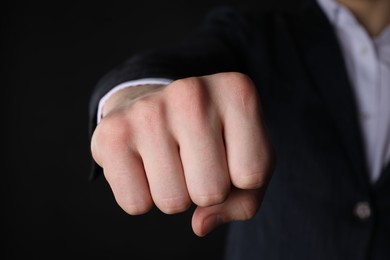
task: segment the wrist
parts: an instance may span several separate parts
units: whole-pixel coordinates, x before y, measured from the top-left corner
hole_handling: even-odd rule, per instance
[[[104,105],[102,109],[102,115],[101,113],[102,118],[115,111],[121,110],[130,105],[136,100],[140,98],[151,94],[164,88],[167,85],[161,84],[146,84],[144,85],[140,85],[135,87],[127,88],[122,89],[113,94],[106,100]]]

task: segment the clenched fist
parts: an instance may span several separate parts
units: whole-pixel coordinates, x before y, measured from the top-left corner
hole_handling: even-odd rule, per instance
[[[254,216],[260,206],[265,188],[272,173],[274,164],[274,156],[261,115],[261,109],[254,85],[248,77],[239,73],[220,73],[202,77],[195,77],[178,80],[166,86],[143,86],[121,90],[112,96],[105,105],[103,112],[103,118],[96,128],[92,138],[91,147],[94,159],[100,165],[118,203],[128,214],[136,215],[148,212],[154,204],[162,211],[168,214],[183,212],[193,203],[197,205],[192,221],[193,230],[199,236],[204,236],[216,226],[233,220],[247,220]]]

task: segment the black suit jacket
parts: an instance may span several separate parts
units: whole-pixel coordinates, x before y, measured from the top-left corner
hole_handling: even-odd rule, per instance
[[[136,55],[102,78],[91,98],[91,132],[95,126],[97,101],[116,84],[129,80],[147,77],[165,77],[175,79],[191,76],[212,74],[217,72],[238,71],[249,75],[257,86],[266,121],[277,155],[277,166],[258,214],[250,221],[231,223],[226,248],[226,258],[230,260],[268,259],[390,259],[390,166],[384,169],[378,182],[374,185],[370,185],[365,159],[365,154],[358,121],[355,100],[338,43],[332,28],[323,12],[314,1],[308,1],[295,12],[271,12],[244,11],[224,6],[213,11],[202,25],[181,42],[171,48],[156,49]],[[359,201],[367,204],[372,212],[367,218],[360,218],[355,211]],[[97,176],[100,170],[97,166],[93,176]]]

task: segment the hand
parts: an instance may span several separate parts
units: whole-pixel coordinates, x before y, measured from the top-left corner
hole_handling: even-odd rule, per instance
[[[117,93],[108,100],[104,108],[102,121],[98,125],[92,137],[91,148],[94,159],[104,170],[104,174],[112,190],[118,204],[129,214],[135,215],[147,213],[154,204],[162,211],[168,214],[183,212],[193,203],[197,205],[192,221],[193,230],[199,236],[203,236],[219,225],[230,221],[251,219],[260,207],[263,195],[274,166],[274,156],[261,115],[260,105],[254,85],[248,77],[239,73],[220,73],[212,75],[178,80],[167,86],[144,86],[122,90]]]

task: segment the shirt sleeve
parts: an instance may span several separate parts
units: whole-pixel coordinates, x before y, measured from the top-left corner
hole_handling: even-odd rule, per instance
[[[170,84],[173,80],[172,79],[162,78],[142,78],[144,79],[140,79],[128,81],[122,83],[118,85],[113,88],[101,98],[98,104],[97,119],[97,123],[99,123],[102,118],[102,113],[104,105],[106,102],[112,95],[120,90],[131,87],[136,87],[142,85],[166,85]]]

